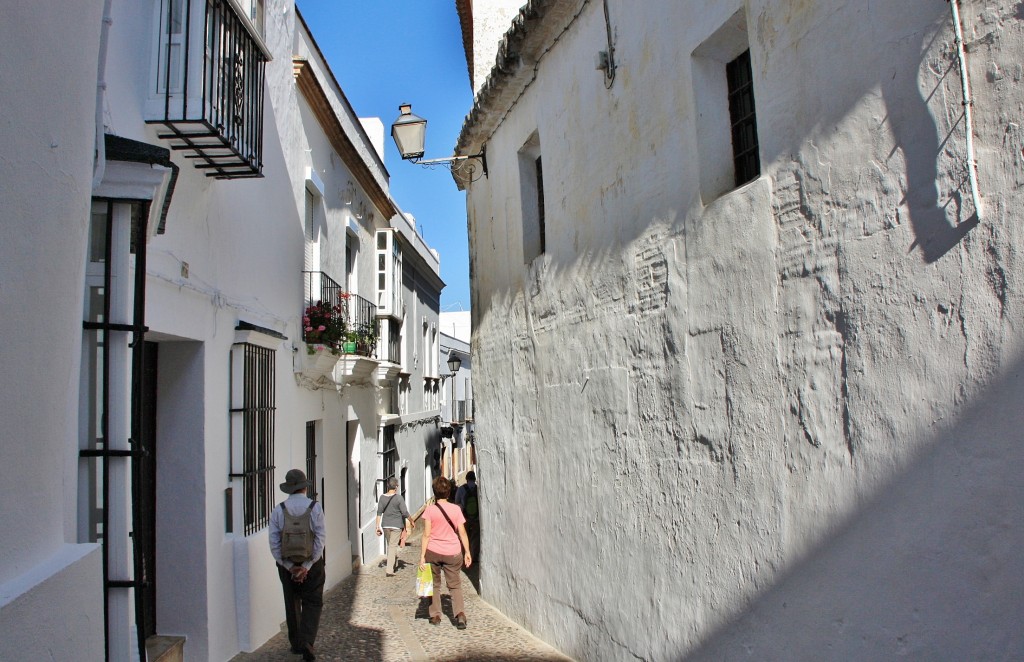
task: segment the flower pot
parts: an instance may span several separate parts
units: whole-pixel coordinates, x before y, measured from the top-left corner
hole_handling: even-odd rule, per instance
[[[346,341],[343,345],[344,352],[349,353],[356,353],[356,342],[352,341]]]

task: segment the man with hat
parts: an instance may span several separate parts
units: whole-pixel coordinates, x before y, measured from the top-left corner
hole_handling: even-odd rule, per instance
[[[325,540],[325,526],[322,506],[307,497],[306,493],[309,483],[304,472],[298,469],[292,469],[287,472],[285,482],[280,484],[280,490],[291,495],[272,511],[270,518],[269,539],[272,554],[276,562],[283,589],[288,635],[292,652],[301,654],[304,660],[315,660],[315,644],[323,602],[323,591],[325,580],[325,563],[323,555]],[[292,521],[308,512],[309,525],[313,539],[309,558],[282,558],[282,532],[286,526],[286,510]]]

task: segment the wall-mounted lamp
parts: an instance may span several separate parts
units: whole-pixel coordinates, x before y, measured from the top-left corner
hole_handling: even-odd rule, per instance
[[[457,354],[456,355],[453,349],[449,354],[447,362],[450,372],[452,380],[452,393],[451,410],[452,414],[451,419],[453,423],[456,422],[456,385],[455,378],[461,367],[461,360]]]
[[[404,103],[399,106],[401,115],[392,124],[391,135],[403,160],[409,160],[424,167],[443,166],[449,169],[456,177],[465,182],[475,181],[476,165],[472,161],[477,159],[481,162],[483,176],[488,176],[485,151],[478,154],[465,156],[457,155],[451,157],[434,159],[423,159],[426,127],[428,121],[411,113],[411,104]]]

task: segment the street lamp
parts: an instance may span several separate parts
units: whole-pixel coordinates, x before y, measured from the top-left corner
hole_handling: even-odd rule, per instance
[[[455,422],[456,418],[456,387],[455,378],[461,366],[461,359],[456,355],[454,351],[451,351],[447,362],[449,367],[452,380],[452,399],[451,403],[452,411],[452,421]]]
[[[469,160],[480,159],[483,175],[487,177],[487,169],[485,151],[472,155],[455,155],[446,158],[430,159],[423,159],[426,127],[427,120],[411,113],[411,104],[404,103],[399,106],[400,115],[392,124],[391,135],[403,160],[409,160],[424,167],[443,166],[447,168],[457,177],[464,181],[475,181],[476,165]]]

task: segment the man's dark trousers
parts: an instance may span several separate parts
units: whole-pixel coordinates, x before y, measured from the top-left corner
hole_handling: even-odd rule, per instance
[[[282,584],[286,611],[286,619],[290,644],[293,650],[303,650],[306,643],[313,645],[316,639],[323,602],[323,590],[325,582],[325,561],[322,556],[309,570],[305,580],[301,583],[293,581],[289,571],[278,564],[279,576]]]

